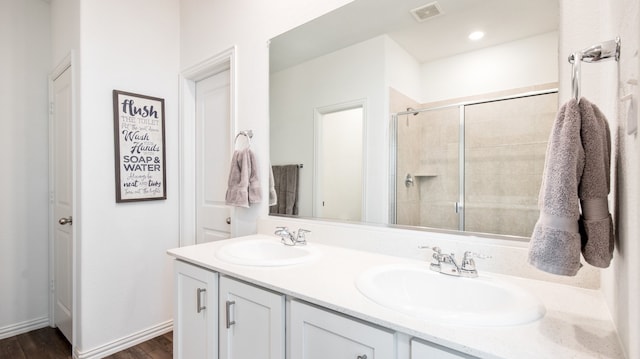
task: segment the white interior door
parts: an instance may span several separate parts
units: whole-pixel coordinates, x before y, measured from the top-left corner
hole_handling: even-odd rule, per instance
[[[67,339],[72,343],[72,301],[73,283],[72,279],[73,245],[72,217],[73,209],[72,161],[72,137],[71,126],[72,112],[71,69],[67,68],[64,72],[53,81],[53,109],[52,113],[53,155],[52,177],[53,181],[52,189],[53,211],[53,251],[54,261],[53,265],[54,277],[53,289],[54,325],[58,327]]]
[[[318,179],[317,194],[317,216],[324,218],[361,221],[363,201],[362,197],[363,179],[363,130],[364,112],[362,107],[348,109],[332,112],[321,115],[319,127],[320,135],[317,162]]]
[[[202,243],[229,238],[231,214],[230,208],[224,204],[230,163],[231,136],[230,103],[230,71],[226,70],[197,82],[196,87],[196,243]]]

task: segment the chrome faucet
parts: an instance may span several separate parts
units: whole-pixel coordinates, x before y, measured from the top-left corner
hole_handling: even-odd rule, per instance
[[[473,278],[478,277],[478,273],[476,267],[475,262],[473,258],[487,259],[492,257],[468,251],[464,252],[463,260],[460,265],[456,262],[454,253],[447,254],[443,254],[439,247],[420,246],[419,248],[428,248],[433,251],[432,260],[430,264],[430,269],[440,273],[449,275]]]
[[[281,242],[286,245],[290,246],[301,245],[306,245],[307,243],[306,238],[306,234],[312,232],[305,229],[300,228],[297,232],[295,231],[290,232],[287,227],[276,227],[274,234],[281,237]]]

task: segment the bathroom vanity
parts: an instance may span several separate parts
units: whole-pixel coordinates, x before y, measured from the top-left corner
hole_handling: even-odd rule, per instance
[[[534,305],[523,310],[538,310],[533,317],[515,318],[517,324],[494,321],[497,316],[473,317],[469,321],[421,310],[420,303],[409,304],[404,309],[382,301],[362,288],[364,279],[373,279],[374,285],[387,285],[382,277],[370,277],[379,268],[408,268],[423,276],[432,275],[421,271],[430,266],[427,262],[311,242],[305,246],[284,246],[278,237],[270,235],[254,235],[170,250],[169,254],[175,258],[174,357],[179,358],[290,358],[294,359],[349,358],[357,359],[477,358],[624,358],[605,304],[598,291],[534,280],[482,272],[478,278],[455,278],[434,272],[433,275],[447,277],[445,282],[427,280],[423,292],[446,300],[433,302],[435,306],[462,299],[482,305],[484,288],[475,284],[493,280],[517,292],[521,290]],[[449,280],[480,281],[451,288],[443,288]],[[402,296],[390,297],[395,301],[407,300]],[[418,306],[413,314],[410,305]],[[410,283],[409,288],[420,287]],[[506,320],[514,319],[510,313]]]

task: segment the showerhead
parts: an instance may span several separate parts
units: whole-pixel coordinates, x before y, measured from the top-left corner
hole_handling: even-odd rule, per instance
[[[407,107],[406,111],[415,111],[415,109],[411,107]],[[414,116],[418,115],[419,112],[414,112],[413,114]]]

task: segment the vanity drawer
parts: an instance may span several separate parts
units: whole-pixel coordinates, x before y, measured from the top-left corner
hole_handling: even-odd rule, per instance
[[[472,359],[477,357],[470,356],[435,344],[420,340],[416,339],[411,339],[411,359]]]
[[[290,322],[289,331],[291,358],[300,359],[356,359],[395,358],[395,338],[393,332],[329,311],[318,308],[292,299],[290,307]]]

